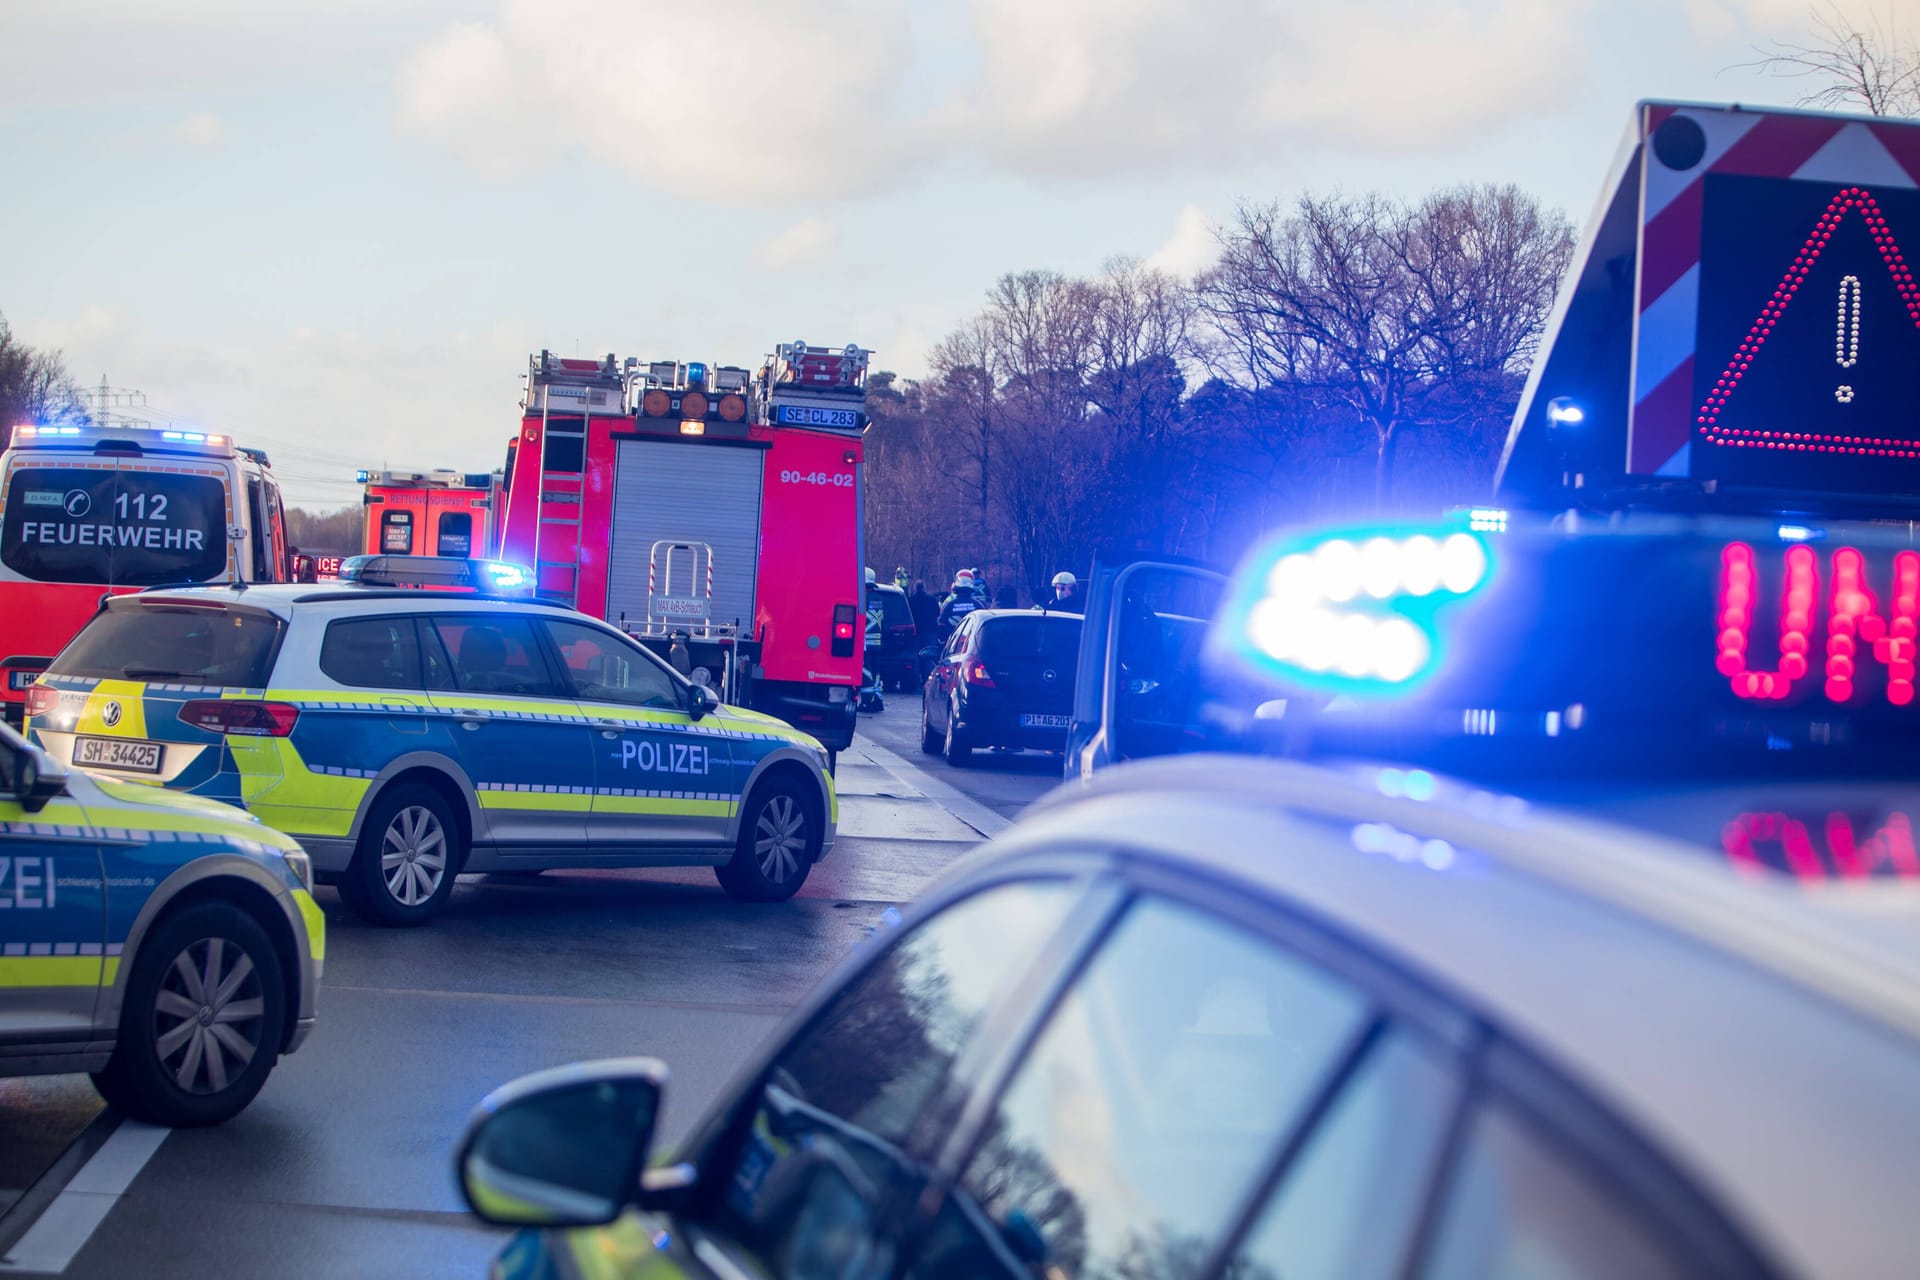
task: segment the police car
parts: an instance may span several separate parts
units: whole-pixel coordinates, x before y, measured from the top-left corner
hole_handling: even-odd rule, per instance
[[[234,1116],[257,1095],[279,1056],[298,1048],[313,1027],[325,940],[324,919],[313,899],[310,862],[295,842],[227,805],[67,770],[5,726],[0,726],[0,1076],[89,1071],[104,1097],[129,1116],[165,1125],[210,1125]]]
[[[157,589],[109,600],[30,692],[30,730],[62,763],[237,803],[306,847],[323,882],[337,882],[343,900],[371,922],[419,924],[444,906],[459,872],[535,872],[545,868],[711,865],[729,895],[758,902],[790,898],[834,841],[838,806],[823,747],[804,733],[768,716],[725,705],[611,626],[568,609],[509,594],[522,571],[489,561],[359,556],[343,566],[343,584]]]
[[[710,1110],[674,1163],[646,1160],[665,1072],[647,1059],[580,1065],[518,1082],[482,1102],[456,1160],[471,1208],[486,1221],[529,1228],[502,1254],[498,1275],[950,1277],[1866,1277],[1910,1273],[1920,1237],[1908,1200],[1920,1177],[1920,858],[1915,842],[1920,554],[1909,522],[1920,487],[1920,430],[1910,372],[1871,461],[1807,448],[1723,458],[1788,399],[1828,372],[1810,357],[1771,367],[1749,339],[1735,370],[1779,392],[1755,404],[1708,376],[1697,430],[1637,472],[1659,404],[1634,417],[1567,371],[1612,377],[1605,322],[1641,309],[1575,299],[1568,335],[1529,390],[1502,482],[1542,514],[1486,506],[1441,519],[1286,532],[1257,549],[1231,578],[1171,562],[1097,571],[1087,606],[1068,770],[1076,778],[963,865],[824,985]],[[1682,169],[1765,162],[1766,121],[1745,113],[1644,103],[1626,157],[1634,185],[1603,204],[1602,231],[1656,215]],[[1708,184],[1692,215],[1738,221],[1737,271],[1782,201],[1820,206],[1852,139],[1807,181]],[[1829,217],[1816,248],[1851,299],[1892,240],[1885,222],[1841,228]],[[1805,328],[1717,272],[1701,273],[1768,315],[1759,332],[1785,353],[1832,352],[1832,309]],[[1602,235],[1575,287],[1639,287]],[[1919,183],[1902,179],[1868,195],[1920,233]],[[1699,294],[1703,369],[1721,359],[1717,295]],[[1802,155],[1855,122],[1814,128],[1798,116],[1788,132]]]

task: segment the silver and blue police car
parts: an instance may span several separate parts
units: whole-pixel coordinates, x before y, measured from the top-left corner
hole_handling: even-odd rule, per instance
[[[1905,646],[1826,646],[1830,634],[1899,636],[1864,620],[1920,607],[1920,559],[1896,530],[1717,519],[1534,523],[1488,511],[1430,525],[1323,530],[1270,543],[1231,581],[1180,565],[1096,573],[1081,658],[1080,783],[1054,793],[866,945],[777,1032],[671,1158],[647,1150],[666,1072],[647,1059],[576,1065],[510,1085],[481,1105],[457,1159],[471,1207],[486,1221],[525,1227],[496,1265],[502,1277],[1286,1277],[1290,1280],[1877,1277],[1911,1272],[1920,1229],[1906,1205],[1920,1179],[1920,893]],[[1808,595],[1796,574],[1811,540],[1843,589]]]
[[[610,624],[517,595],[413,589],[407,581],[511,582],[515,569],[487,562],[376,556],[347,566],[343,584],[161,588],[109,600],[29,692],[29,730],[62,763],[239,804],[307,849],[322,882],[337,882],[343,901],[369,920],[393,926],[423,922],[445,905],[457,874],[570,867],[711,866],[728,894],[755,902],[790,898],[834,843],[838,804],[824,748],[803,732],[765,715],[725,705]]]
[[[259,1093],[279,1056],[296,1050],[312,1029],[325,946],[324,918],[313,899],[310,863],[296,842],[228,805],[67,769],[0,725],[0,1077],[89,1071],[103,1096],[129,1116],[170,1126],[218,1123],[238,1113]]]

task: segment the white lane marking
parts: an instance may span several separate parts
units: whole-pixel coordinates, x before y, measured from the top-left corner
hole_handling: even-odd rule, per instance
[[[916,787],[958,819],[984,836],[990,837],[1011,826],[1011,821],[870,738],[862,737],[859,746],[873,760],[902,781]]]
[[[86,1162],[0,1262],[0,1270],[62,1274],[172,1130],[125,1119]]]

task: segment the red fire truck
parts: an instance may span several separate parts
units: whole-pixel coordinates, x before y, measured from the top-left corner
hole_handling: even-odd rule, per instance
[[[431,471],[361,470],[356,477],[364,487],[363,502],[367,509],[363,552],[370,554],[407,554],[460,557],[486,557],[493,548],[496,532],[495,514],[503,481],[502,474],[466,473],[445,469]]]
[[[280,490],[265,453],[236,446],[224,435],[167,428],[46,425],[15,427],[12,443],[0,457],[0,702],[0,713],[17,725],[23,714],[25,689],[92,615],[103,596],[172,582],[287,581],[290,564]]]
[[[836,350],[798,342],[780,345],[758,371],[695,362],[564,359],[544,351],[530,360],[521,428],[509,451],[500,558],[535,567],[540,594],[612,621],[732,702],[773,714],[815,735],[833,753],[851,743],[862,664],[862,440],[868,352],[852,344]]]

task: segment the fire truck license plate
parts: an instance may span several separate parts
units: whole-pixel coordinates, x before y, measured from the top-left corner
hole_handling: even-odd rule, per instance
[[[40,670],[29,669],[27,670],[13,670],[8,673],[8,687],[14,691],[20,691],[29,687],[41,674]]]
[[[148,773],[157,773],[161,770],[162,744],[158,742],[85,736],[76,739],[73,762],[76,766]]]

